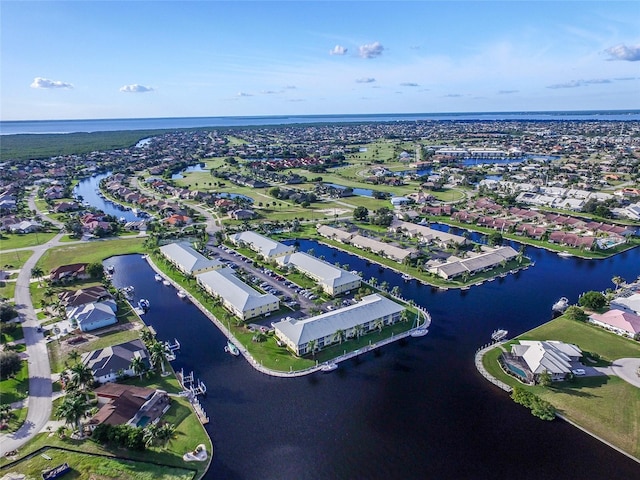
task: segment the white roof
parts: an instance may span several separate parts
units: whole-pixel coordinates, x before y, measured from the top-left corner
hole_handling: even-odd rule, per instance
[[[295,248],[276,241],[252,231],[245,231],[232,235],[229,237],[233,242],[237,244],[241,242],[251,245],[252,249],[257,251],[262,255],[267,258],[291,252]]]
[[[610,303],[611,308],[618,308],[622,310],[640,315],[640,294],[637,293],[627,297],[620,297],[613,299]]]
[[[429,227],[409,222],[407,222],[395,219],[390,228],[393,229],[402,228],[411,233],[422,236],[426,240],[433,240],[438,239],[443,242],[452,241],[459,244],[464,244],[468,242],[464,237],[457,235],[433,229]]]
[[[111,307],[103,302],[96,302],[83,305],[72,309],[69,315],[69,318],[77,321],[79,325],[88,322],[93,322],[108,318],[113,318],[115,315]]]
[[[357,281],[362,280],[359,276],[306,253],[302,252],[297,252],[292,254],[277,258],[278,263],[286,265],[290,264],[301,270],[310,274],[320,279],[320,282],[334,288]]]
[[[274,328],[299,346],[303,345],[312,340],[316,340],[334,334],[339,330],[347,331],[358,325],[387,316],[402,312],[404,307],[379,294],[372,294],[362,298],[358,303],[313,317],[301,320],[295,319],[283,320],[274,324]]]
[[[571,370],[571,357],[582,357],[582,352],[577,346],[558,341],[542,341],[520,340],[520,345],[514,345],[512,351],[514,355],[522,357],[529,368],[534,374],[538,374],[542,373],[546,370],[549,374],[556,374],[569,373]]]
[[[160,247],[160,251],[173,262],[181,266],[181,270],[188,272],[200,271],[202,270],[220,268],[223,264],[217,260],[210,260],[192,248],[188,242],[176,242]]]
[[[224,268],[217,270],[209,271],[196,276],[199,282],[207,286],[214,292],[222,297],[239,311],[243,312],[271,304],[275,302],[280,302],[278,298],[271,294],[262,294],[240,280],[231,268]]]

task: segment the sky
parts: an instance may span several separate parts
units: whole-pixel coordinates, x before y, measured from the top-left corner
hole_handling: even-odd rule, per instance
[[[600,110],[640,109],[640,3],[633,1],[417,1],[152,1],[0,1],[0,120],[25,120],[221,116]]]

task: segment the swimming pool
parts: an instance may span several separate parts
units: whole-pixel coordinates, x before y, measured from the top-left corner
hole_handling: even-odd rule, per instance
[[[150,421],[150,417],[145,415],[144,417],[143,415],[137,423],[136,426],[140,428],[144,428],[149,422]]]

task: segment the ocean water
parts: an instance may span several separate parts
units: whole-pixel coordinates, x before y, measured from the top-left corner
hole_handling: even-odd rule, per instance
[[[268,125],[297,124],[388,122],[465,120],[472,121],[517,120],[545,121],[554,120],[573,120],[584,121],[588,120],[609,121],[640,121],[640,110],[629,110],[627,111],[591,111],[521,112],[432,113],[388,114],[309,115],[214,117],[141,118],[109,119],[57,120],[22,121],[0,121],[0,135],[27,134],[47,134],[85,132],[136,130],[148,130],[184,128],[260,126]]]

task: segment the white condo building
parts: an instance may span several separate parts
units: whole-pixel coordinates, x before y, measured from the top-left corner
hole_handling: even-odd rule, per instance
[[[192,248],[188,242],[176,242],[160,247],[160,252],[174,265],[182,272],[187,275],[197,275],[208,271],[222,268],[225,265],[215,259],[211,260],[207,258]]]
[[[246,245],[247,247],[261,255],[265,260],[270,261],[280,256],[293,253],[295,252],[295,246],[289,246],[266,237],[252,231],[246,231],[231,235],[227,238],[236,245]]]
[[[309,354],[314,341],[316,349],[321,349],[325,346],[377,329],[380,321],[385,326],[399,321],[405,308],[401,305],[379,294],[371,294],[363,298],[360,302],[343,308],[305,319],[293,319],[283,320],[274,324],[275,335],[281,341],[292,351],[297,355]]]

